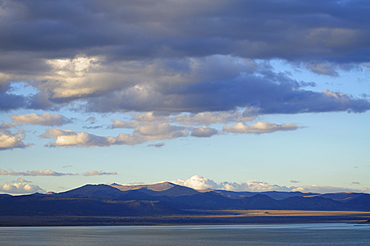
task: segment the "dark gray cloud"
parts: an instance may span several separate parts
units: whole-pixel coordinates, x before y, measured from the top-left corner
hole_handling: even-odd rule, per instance
[[[367,61],[369,56],[368,44],[370,39],[369,30],[369,19],[370,3],[365,0],[354,0],[341,3],[336,0],[314,1],[249,0],[245,1],[229,0],[183,1],[170,0],[150,1],[83,0],[49,1],[20,1],[1,0],[2,11],[0,33],[2,37],[0,45],[4,51],[38,52],[49,58],[54,56],[63,57],[74,57],[77,52],[89,55],[107,54],[114,59],[138,59],[152,57],[205,56],[216,54],[231,54],[244,57],[269,59],[279,57],[285,59],[326,59],[341,61]]]
[[[285,76],[271,77],[267,76],[263,77],[251,75],[251,76],[238,77],[223,81],[214,81],[199,83],[177,84],[179,83],[166,83],[154,85],[150,84],[143,84],[140,88],[136,87],[121,91],[112,92],[103,97],[90,99],[88,105],[88,110],[101,112],[122,110],[133,111],[155,111],[184,112],[218,111],[230,110],[241,107],[259,108],[259,112],[265,114],[287,114],[317,112],[345,111],[358,112],[364,112],[370,109],[370,103],[364,99],[358,99],[342,93],[325,90],[321,92],[310,91],[302,89],[297,81],[292,80]]]
[[[369,62],[370,52],[370,2],[365,0],[338,1],[334,0],[319,1],[285,0],[216,0],[194,1],[161,0],[155,1],[76,0],[52,1],[0,0],[0,111],[7,111],[21,108],[36,109],[57,109],[77,101],[80,110],[103,112],[127,111],[195,112],[232,110],[238,107],[259,108],[259,113],[289,113],[343,111],[364,112],[370,108],[368,100],[354,98],[349,95],[329,91],[317,92],[302,89],[303,85],[314,85],[314,82],[296,81],[283,74],[274,73],[266,61],[264,65],[254,60],[282,59],[304,67],[316,73],[337,76],[337,70],[356,66],[363,62]],[[10,91],[9,84],[13,81],[25,81],[37,91],[34,95],[26,97]]]
[[[102,126],[84,126],[81,128],[88,129],[100,129],[104,127]]]

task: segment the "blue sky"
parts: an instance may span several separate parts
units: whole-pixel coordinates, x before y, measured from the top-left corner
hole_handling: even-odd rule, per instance
[[[18,1],[0,0],[0,122],[0,193],[16,194],[51,191],[60,192],[90,183],[149,183],[169,181],[199,189],[208,188],[259,191],[271,190],[329,192],[351,191],[370,192],[369,124],[370,120],[370,35],[369,2],[359,0],[337,1],[266,0],[230,1],[180,1],[164,0],[154,1],[37,1]]]

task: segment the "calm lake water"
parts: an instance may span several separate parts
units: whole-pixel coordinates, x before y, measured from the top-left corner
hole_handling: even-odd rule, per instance
[[[362,225],[355,225],[340,223],[319,223],[315,224],[295,224],[273,225],[219,225],[173,226],[128,226],[84,227],[0,227],[0,245],[9,246],[15,245],[24,246],[32,245],[63,246],[77,245],[82,246],[93,245],[136,245],[140,246],[143,245],[172,245],[181,246],[185,245],[196,246],[223,245],[221,246],[234,245],[328,245],[370,245],[370,226]]]

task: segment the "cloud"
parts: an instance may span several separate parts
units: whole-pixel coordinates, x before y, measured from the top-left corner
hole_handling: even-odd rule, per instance
[[[39,193],[43,193],[46,191],[39,187],[39,186],[26,183],[22,183],[5,184],[1,186],[0,187],[0,192],[8,193],[13,194],[27,194],[39,192]]]
[[[256,134],[265,133],[269,133],[279,131],[288,131],[297,130],[299,127],[295,124],[283,124],[279,125],[274,123],[262,122],[258,122],[250,126],[246,125],[240,122],[233,126],[224,126],[223,129],[224,131],[234,133],[258,133]]]
[[[240,190],[257,192],[268,191],[276,190],[279,191],[291,191],[291,187],[287,186],[272,185],[262,181],[245,181],[247,182],[237,183],[233,182],[233,183],[228,182],[224,182],[222,183],[223,187],[227,190],[233,190],[235,191]]]
[[[297,191],[302,192],[327,193],[344,192],[369,192],[369,188],[359,189],[352,189],[345,187],[337,187],[321,185],[314,185],[292,186],[288,186],[272,185],[266,182],[262,181],[247,181],[238,183],[236,182],[229,182],[227,181],[218,183],[212,180],[198,175],[194,175],[189,179],[185,180],[179,179],[175,181],[170,181],[176,184],[200,190],[205,189],[214,189],[236,191],[264,192],[265,191],[280,191],[293,192]]]
[[[271,185],[265,182],[259,181],[248,181],[241,183],[231,182],[227,182],[217,183],[214,181],[203,177],[198,175],[193,175],[190,179],[186,180],[181,180],[171,181],[176,184],[181,185],[200,190],[205,189],[219,189],[223,190],[242,191],[253,191],[257,192],[266,191],[276,190],[285,191],[289,191],[289,187],[273,185]]]
[[[168,123],[161,123],[159,124],[151,124],[140,126],[134,131],[134,135],[138,135],[148,140],[155,140],[170,139],[188,136],[188,132],[187,132],[185,127],[172,125]]]
[[[25,137],[23,133],[20,133],[14,134],[7,130],[1,130],[0,128],[0,150],[7,150],[17,148],[25,148],[30,146],[34,144],[30,143],[26,144],[23,142],[24,137]]]
[[[327,193],[346,192],[352,192],[356,191],[359,192],[360,190],[348,188],[346,187],[336,187],[321,185],[306,185],[304,186],[300,186],[293,189],[292,191],[306,192]]]
[[[361,1],[349,0],[344,4],[334,0],[322,2],[303,2],[298,0],[278,2],[267,0],[263,3],[254,0],[248,1],[205,0],[201,4],[197,1],[160,0],[143,5],[134,1],[123,4],[114,0],[71,0],[43,3],[39,2],[0,0],[0,33],[2,50],[0,60],[0,111],[7,111],[16,109],[54,111],[63,109],[80,113],[131,113],[131,119],[113,119],[109,129],[133,129],[129,134],[123,133],[113,136],[99,136],[95,134],[54,128],[48,129],[39,137],[55,139],[46,146],[75,146],[84,147],[139,144],[150,141],[188,137],[210,137],[222,133],[264,133],[296,130],[301,128],[295,124],[281,124],[261,122],[251,125],[245,124],[267,114],[292,114],[347,111],[360,113],[370,110],[370,101],[366,98],[357,98],[348,94],[327,89],[320,91],[310,90],[316,82],[296,80],[290,72],[274,65],[284,63],[319,74],[339,76],[339,70],[348,71],[352,69],[367,67],[369,62],[368,49],[370,41],[369,28],[367,24],[368,6]],[[41,114],[9,115],[13,123],[4,122],[0,127],[3,131],[13,125],[37,125],[57,127],[73,121],[60,114],[45,113]],[[0,149],[24,148],[28,146],[19,135],[7,132],[0,135]],[[91,116],[86,119],[85,124],[94,124],[98,118]],[[82,126],[92,131],[104,126]],[[227,125],[221,130],[217,124]]]
[[[209,125],[219,123],[226,123],[238,121],[238,122],[243,121],[243,122],[247,121],[251,121],[255,119],[258,112],[259,111],[252,108],[243,112],[235,111],[236,110],[231,111],[209,112],[205,112],[189,114],[179,114],[172,119],[184,125]]]
[[[113,137],[104,137],[98,136],[84,132],[75,132],[71,130],[65,130],[54,128],[50,129],[47,129],[44,134],[40,135],[40,137],[45,138],[55,138],[56,140],[48,145],[49,147],[62,146],[79,146],[84,147],[101,146],[109,146],[115,143],[116,139]]]
[[[365,59],[368,29],[364,22],[367,18],[367,4],[362,1],[348,1],[345,5],[333,0],[322,2],[303,2],[299,1],[279,2],[269,0],[262,3],[258,1],[231,2],[224,0],[216,1],[206,0],[201,5],[195,0],[183,2],[162,0],[144,5],[135,2],[125,3],[124,7],[115,1],[67,1],[45,4],[24,2],[14,3],[4,0],[1,18],[2,22],[10,24],[0,29],[3,39],[0,44],[9,51],[16,52],[22,50],[36,50],[41,54],[53,51],[57,54],[64,52],[68,55],[83,48],[91,54],[108,53],[116,59],[139,58],[145,57],[202,56],[216,53],[225,54],[238,54],[259,59],[276,57],[288,59],[298,59],[303,57],[339,60],[344,59],[354,61]],[[81,71],[86,67],[76,62],[72,64],[64,63],[60,64]],[[31,34],[40,37],[32,42],[20,42],[31,38]],[[14,69],[16,60],[11,60],[7,66],[9,70]],[[26,60],[18,66],[26,70]],[[34,62],[31,67],[45,68]],[[66,15],[57,15],[61,9]],[[30,29],[34,31],[29,34],[24,32]],[[47,25],[44,20],[54,21]],[[33,19],[28,18],[32,14]]]
[[[114,144],[115,140],[113,137],[103,137],[92,134],[91,134],[84,132],[78,132],[78,133],[71,135],[61,135],[57,136],[56,141],[50,145],[53,146],[81,146],[85,147],[100,146],[100,147],[105,146],[109,146],[113,144]]]
[[[56,140],[44,146],[48,147],[66,146],[90,147],[102,147],[114,145],[134,145],[143,143],[149,141],[172,139],[191,136],[191,137],[206,138],[222,133],[215,128],[207,127],[198,127],[192,128],[188,126],[184,126],[171,124],[165,121],[177,121],[179,116],[172,117],[168,116],[153,116],[152,112],[142,114],[137,114],[133,116],[134,121],[122,121],[113,119],[113,123],[112,128],[134,128],[130,134],[122,133],[117,136],[99,136],[85,132],[76,132],[72,130],[66,130],[55,128],[48,129],[38,137],[45,138],[53,138]],[[248,126],[240,122],[233,126],[223,126],[224,133],[269,133],[279,131],[286,131],[297,130],[299,127],[295,124],[279,124],[261,122]],[[238,119],[245,113],[238,113]]]
[[[142,122],[140,123],[147,122],[145,123],[156,122],[166,122],[171,119],[170,118],[166,116],[164,116],[160,114],[157,113],[159,112],[148,112],[144,113],[137,113],[133,114],[132,118],[137,122]]]
[[[210,137],[218,133],[218,129],[207,127],[202,127],[192,128],[187,125],[207,125],[219,123],[224,123],[238,121],[246,121],[255,119],[255,109],[249,109],[242,111],[207,112],[192,114],[177,114],[168,116],[154,113],[156,112],[139,113],[133,114],[130,120],[123,121],[116,119],[112,119],[113,123],[110,128],[123,128],[134,129],[133,136],[145,138],[147,141],[158,139],[168,139],[187,136],[191,131],[190,136],[199,137]],[[176,125],[168,123],[173,121]]]
[[[100,129],[104,127],[102,126],[85,126],[82,128],[87,129]]]
[[[5,121],[2,121],[2,124],[0,126],[0,130],[3,130],[8,129],[12,127],[13,127],[13,125]]]
[[[54,126],[60,126],[72,122],[71,120],[59,114],[51,114],[47,112],[44,113],[40,115],[33,113],[22,115],[9,115],[9,116],[12,120],[12,124],[15,125],[23,125],[21,124],[28,125],[33,125]]]
[[[138,124],[138,122],[131,122],[125,121],[121,121],[117,119],[112,119],[113,122],[112,127],[113,128],[135,128]]]
[[[32,183],[32,181],[28,181],[22,178],[19,178],[15,181],[12,182],[25,183]]]
[[[146,146],[151,147],[160,148],[164,146],[166,144],[162,142],[160,143],[153,144],[149,144]]]
[[[71,130],[64,130],[56,128],[52,128],[50,129],[46,129],[44,134],[41,134],[40,137],[43,138],[52,138],[50,137],[57,138],[59,136],[67,136],[76,135],[76,132],[75,132]]]
[[[259,114],[289,114],[319,112],[330,112],[341,111],[364,112],[370,109],[370,104],[367,100],[354,98],[342,93],[339,98],[338,93],[327,90],[320,92],[309,91],[302,88],[302,83],[289,78],[286,75],[276,74],[272,72],[259,74],[250,74],[241,72],[238,74],[233,74],[223,80],[215,79],[210,81],[205,78],[198,78],[199,82],[197,82],[187,79],[186,83],[163,82],[159,79],[154,83],[144,83],[130,87],[124,90],[119,90],[113,91],[99,97],[95,97],[87,100],[87,109],[91,111],[102,112],[113,112],[122,110],[127,111],[159,111],[173,113],[189,112],[192,113],[236,110],[236,108],[254,108],[258,109]],[[160,69],[165,71],[169,68],[165,67]]]
[[[80,175],[85,176],[90,176],[111,175],[117,175],[117,172],[107,172],[92,170],[87,172],[81,173],[67,173],[57,172],[49,169],[43,170],[35,170],[23,172],[8,171],[2,170],[0,168],[0,175],[19,176],[76,176]],[[27,181],[19,177],[18,182],[26,183]]]
[[[211,189],[215,189],[220,188],[220,185],[211,180],[208,179],[198,175],[195,175],[190,178],[191,179],[185,180],[181,180],[181,179],[174,181],[170,181],[172,182],[179,185],[186,186],[191,188],[200,190],[209,188]]]
[[[140,136],[133,136],[126,134],[122,133],[115,137],[109,137],[99,136],[92,134],[84,132],[76,132],[72,130],[64,130],[56,128],[47,129],[44,134],[39,135],[42,138],[55,138],[55,141],[48,144],[46,147],[53,147],[62,146],[66,147],[70,146],[87,147],[102,147],[114,145],[133,145],[141,143],[146,141],[148,141]]]
[[[191,133],[191,136],[196,137],[202,138],[207,137],[212,137],[214,135],[218,134],[218,131],[216,129],[207,127],[197,127],[199,128],[194,128]]]
[[[85,176],[98,176],[113,175],[117,175],[117,172],[106,172],[94,170],[91,170],[91,171],[83,173],[82,175]]]
[[[16,109],[23,108],[27,107],[29,104],[29,100],[23,96],[19,95],[15,95],[10,93],[0,91],[0,111],[7,111]]]
[[[61,176],[70,175],[74,175],[76,174],[68,173],[62,173],[53,171],[49,169],[45,169],[47,170],[35,170],[23,172],[19,172],[11,171],[0,170],[0,175],[21,176]]]
[[[148,140],[141,136],[137,134],[132,135],[121,133],[115,139],[114,144],[119,145],[134,145],[143,143],[147,141],[149,141]]]
[[[92,117],[88,117],[86,120],[86,122],[89,122],[91,124],[95,124],[97,120],[96,118],[91,116]]]
[[[337,76],[338,76],[338,74],[335,68],[332,64],[328,63],[323,63],[325,64],[319,63],[308,63],[307,65],[306,63],[306,68],[310,70],[315,73],[324,75]]]
[[[273,71],[268,65],[269,60],[276,59],[299,64],[306,64],[306,68],[316,73],[331,75],[337,75],[336,68],[342,69],[349,64],[356,66],[369,62],[368,45],[370,41],[369,30],[367,23],[368,7],[363,1],[348,0],[345,5],[335,0],[303,2],[298,0],[281,2],[271,1],[247,1],[205,0],[200,5],[198,1],[160,0],[143,5],[135,2],[124,3],[124,9],[121,2],[94,0],[71,0],[44,3],[18,2],[2,0],[0,22],[5,24],[0,27],[2,53],[0,64],[0,110],[21,109],[53,109],[77,102],[90,112],[134,112],[159,111],[173,113],[187,112],[194,113],[234,110],[239,107],[260,108],[261,114],[345,111],[362,112],[369,110],[370,105],[367,100],[352,98],[349,94],[339,99],[325,93],[303,90],[300,83]],[[11,90],[10,84],[16,81],[24,81],[36,90],[29,98]],[[59,14],[62,9],[64,16]]]

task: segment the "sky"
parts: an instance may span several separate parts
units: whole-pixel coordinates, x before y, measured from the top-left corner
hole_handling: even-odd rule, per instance
[[[110,0],[0,0],[0,192],[14,195],[48,191],[61,192],[88,184],[130,184],[168,181],[198,189],[206,188],[253,191],[351,192],[370,192],[370,0],[334,0],[316,1],[294,0],[161,0],[152,1]]]

